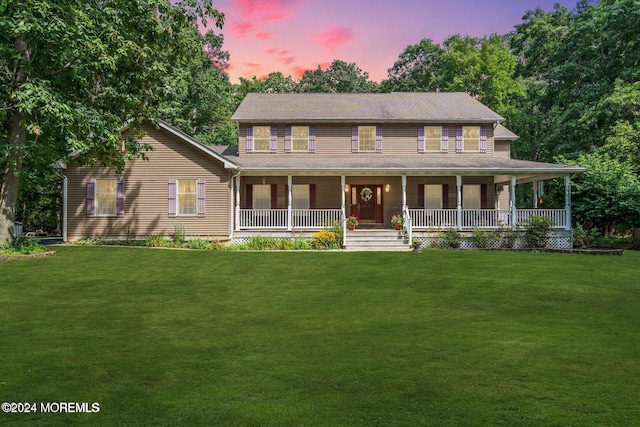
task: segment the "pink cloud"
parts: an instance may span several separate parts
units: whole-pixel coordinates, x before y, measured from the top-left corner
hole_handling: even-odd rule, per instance
[[[261,15],[261,20],[275,20],[284,19],[291,16],[291,9],[301,0],[236,0],[236,4],[241,14],[247,16]]]
[[[336,50],[339,47],[349,42],[354,39],[354,34],[351,29],[344,27],[329,27],[325,32],[317,34],[313,34],[309,36],[312,39],[317,40],[320,45],[325,49],[332,52]]]
[[[231,26],[232,33],[239,38],[244,38],[248,36],[254,29],[254,24],[249,22],[234,22]]]
[[[289,56],[291,57],[281,58],[283,59],[279,60],[285,64],[290,64],[294,62],[295,60],[295,56]]]
[[[276,48],[271,48],[266,51],[268,54],[272,54],[276,53],[278,49]]]
[[[264,40],[272,38],[274,35],[273,33],[269,33],[264,31],[258,31],[255,36],[257,40]]]

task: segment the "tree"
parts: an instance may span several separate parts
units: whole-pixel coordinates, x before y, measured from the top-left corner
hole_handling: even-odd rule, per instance
[[[438,45],[433,43],[430,39],[422,39],[417,45],[410,45],[402,52],[392,68],[388,69],[388,79],[382,83],[383,90],[388,91],[433,91],[437,89],[435,80],[439,73],[439,68],[441,59],[444,52],[443,48]]]
[[[640,227],[640,180],[633,170],[633,165],[610,158],[607,154],[598,154],[593,153],[580,156],[577,160],[566,162],[571,165],[584,166],[587,170],[574,179],[573,186],[574,199],[572,205],[573,214],[577,221],[584,225],[586,229],[597,228],[604,236],[608,236],[614,231],[625,232],[635,227]]]
[[[299,90],[302,92],[345,93],[360,93],[375,92],[377,89],[377,84],[369,80],[369,74],[363,71],[354,63],[349,63],[339,60],[334,60],[325,72],[320,66],[314,70],[306,70],[301,78],[299,82]]]
[[[3,111],[1,133],[5,137],[0,152],[0,243],[12,237],[18,193],[24,162],[27,157],[38,157],[42,164],[50,164],[63,158],[73,151],[82,151],[79,161],[123,167],[126,157],[144,155],[144,149],[135,139],[143,117],[152,117],[161,95],[167,62],[185,61],[190,50],[181,35],[184,30],[209,19],[221,27],[224,17],[212,7],[211,0],[186,0],[173,3],[167,0],[33,0],[0,2],[0,105]],[[132,131],[123,151],[119,131],[127,119]]]

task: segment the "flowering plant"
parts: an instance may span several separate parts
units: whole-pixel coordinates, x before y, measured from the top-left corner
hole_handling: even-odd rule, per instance
[[[400,215],[392,215],[391,220],[391,225],[394,227],[402,227],[404,224],[404,218]]]
[[[347,225],[353,226],[357,226],[358,224],[358,216],[354,215],[350,215],[347,220]]]

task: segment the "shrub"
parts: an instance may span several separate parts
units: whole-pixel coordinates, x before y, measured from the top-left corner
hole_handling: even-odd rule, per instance
[[[459,232],[459,231],[454,228],[448,228],[444,233],[444,240],[449,248],[459,248],[461,243],[461,236]]]
[[[164,247],[166,246],[166,242],[163,236],[159,235],[148,235],[147,238],[146,243],[147,241],[147,246],[152,247]]]
[[[514,248],[519,234],[519,231],[508,226],[501,226],[498,232],[500,236],[502,244],[505,248]]]
[[[322,230],[313,234],[311,238],[311,244],[312,248],[317,249],[338,249],[339,247],[337,237],[335,232],[328,230]]]
[[[551,232],[554,223],[552,219],[547,217],[532,215],[524,223],[525,227],[524,240],[527,247],[534,248],[546,248]]]
[[[182,244],[183,247],[188,249],[192,249],[205,250],[211,249],[211,243],[208,241],[200,238],[196,238],[187,241]]]
[[[185,233],[184,226],[181,224],[174,224],[174,231],[173,242],[180,245],[184,243],[185,241]]]
[[[585,230],[582,224],[578,224],[573,230],[573,241],[574,247],[583,248],[590,248],[594,247],[599,238],[601,234],[597,228],[593,228],[589,230]]]
[[[9,242],[5,242],[4,244],[0,245],[0,250],[9,254],[31,254],[43,252],[47,251],[47,248],[42,245],[35,239],[31,237],[17,237]]]
[[[301,238],[297,238],[292,241],[292,249],[297,250],[308,250],[312,248],[311,244],[308,239]]]
[[[470,239],[473,244],[477,248],[482,249],[491,248],[499,241],[500,235],[492,230],[488,230],[475,227],[473,229],[472,235]]]

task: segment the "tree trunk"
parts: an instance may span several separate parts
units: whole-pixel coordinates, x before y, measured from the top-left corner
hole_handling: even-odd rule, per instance
[[[633,230],[633,249],[636,250],[640,250],[640,227],[635,227]]]
[[[14,225],[23,156],[22,148],[24,147],[26,140],[26,131],[24,125],[24,118],[21,113],[14,111],[9,114],[8,123],[9,137],[7,142],[9,147],[5,168],[2,172],[2,183],[0,187],[0,243],[4,242],[18,236],[14,236]]]

